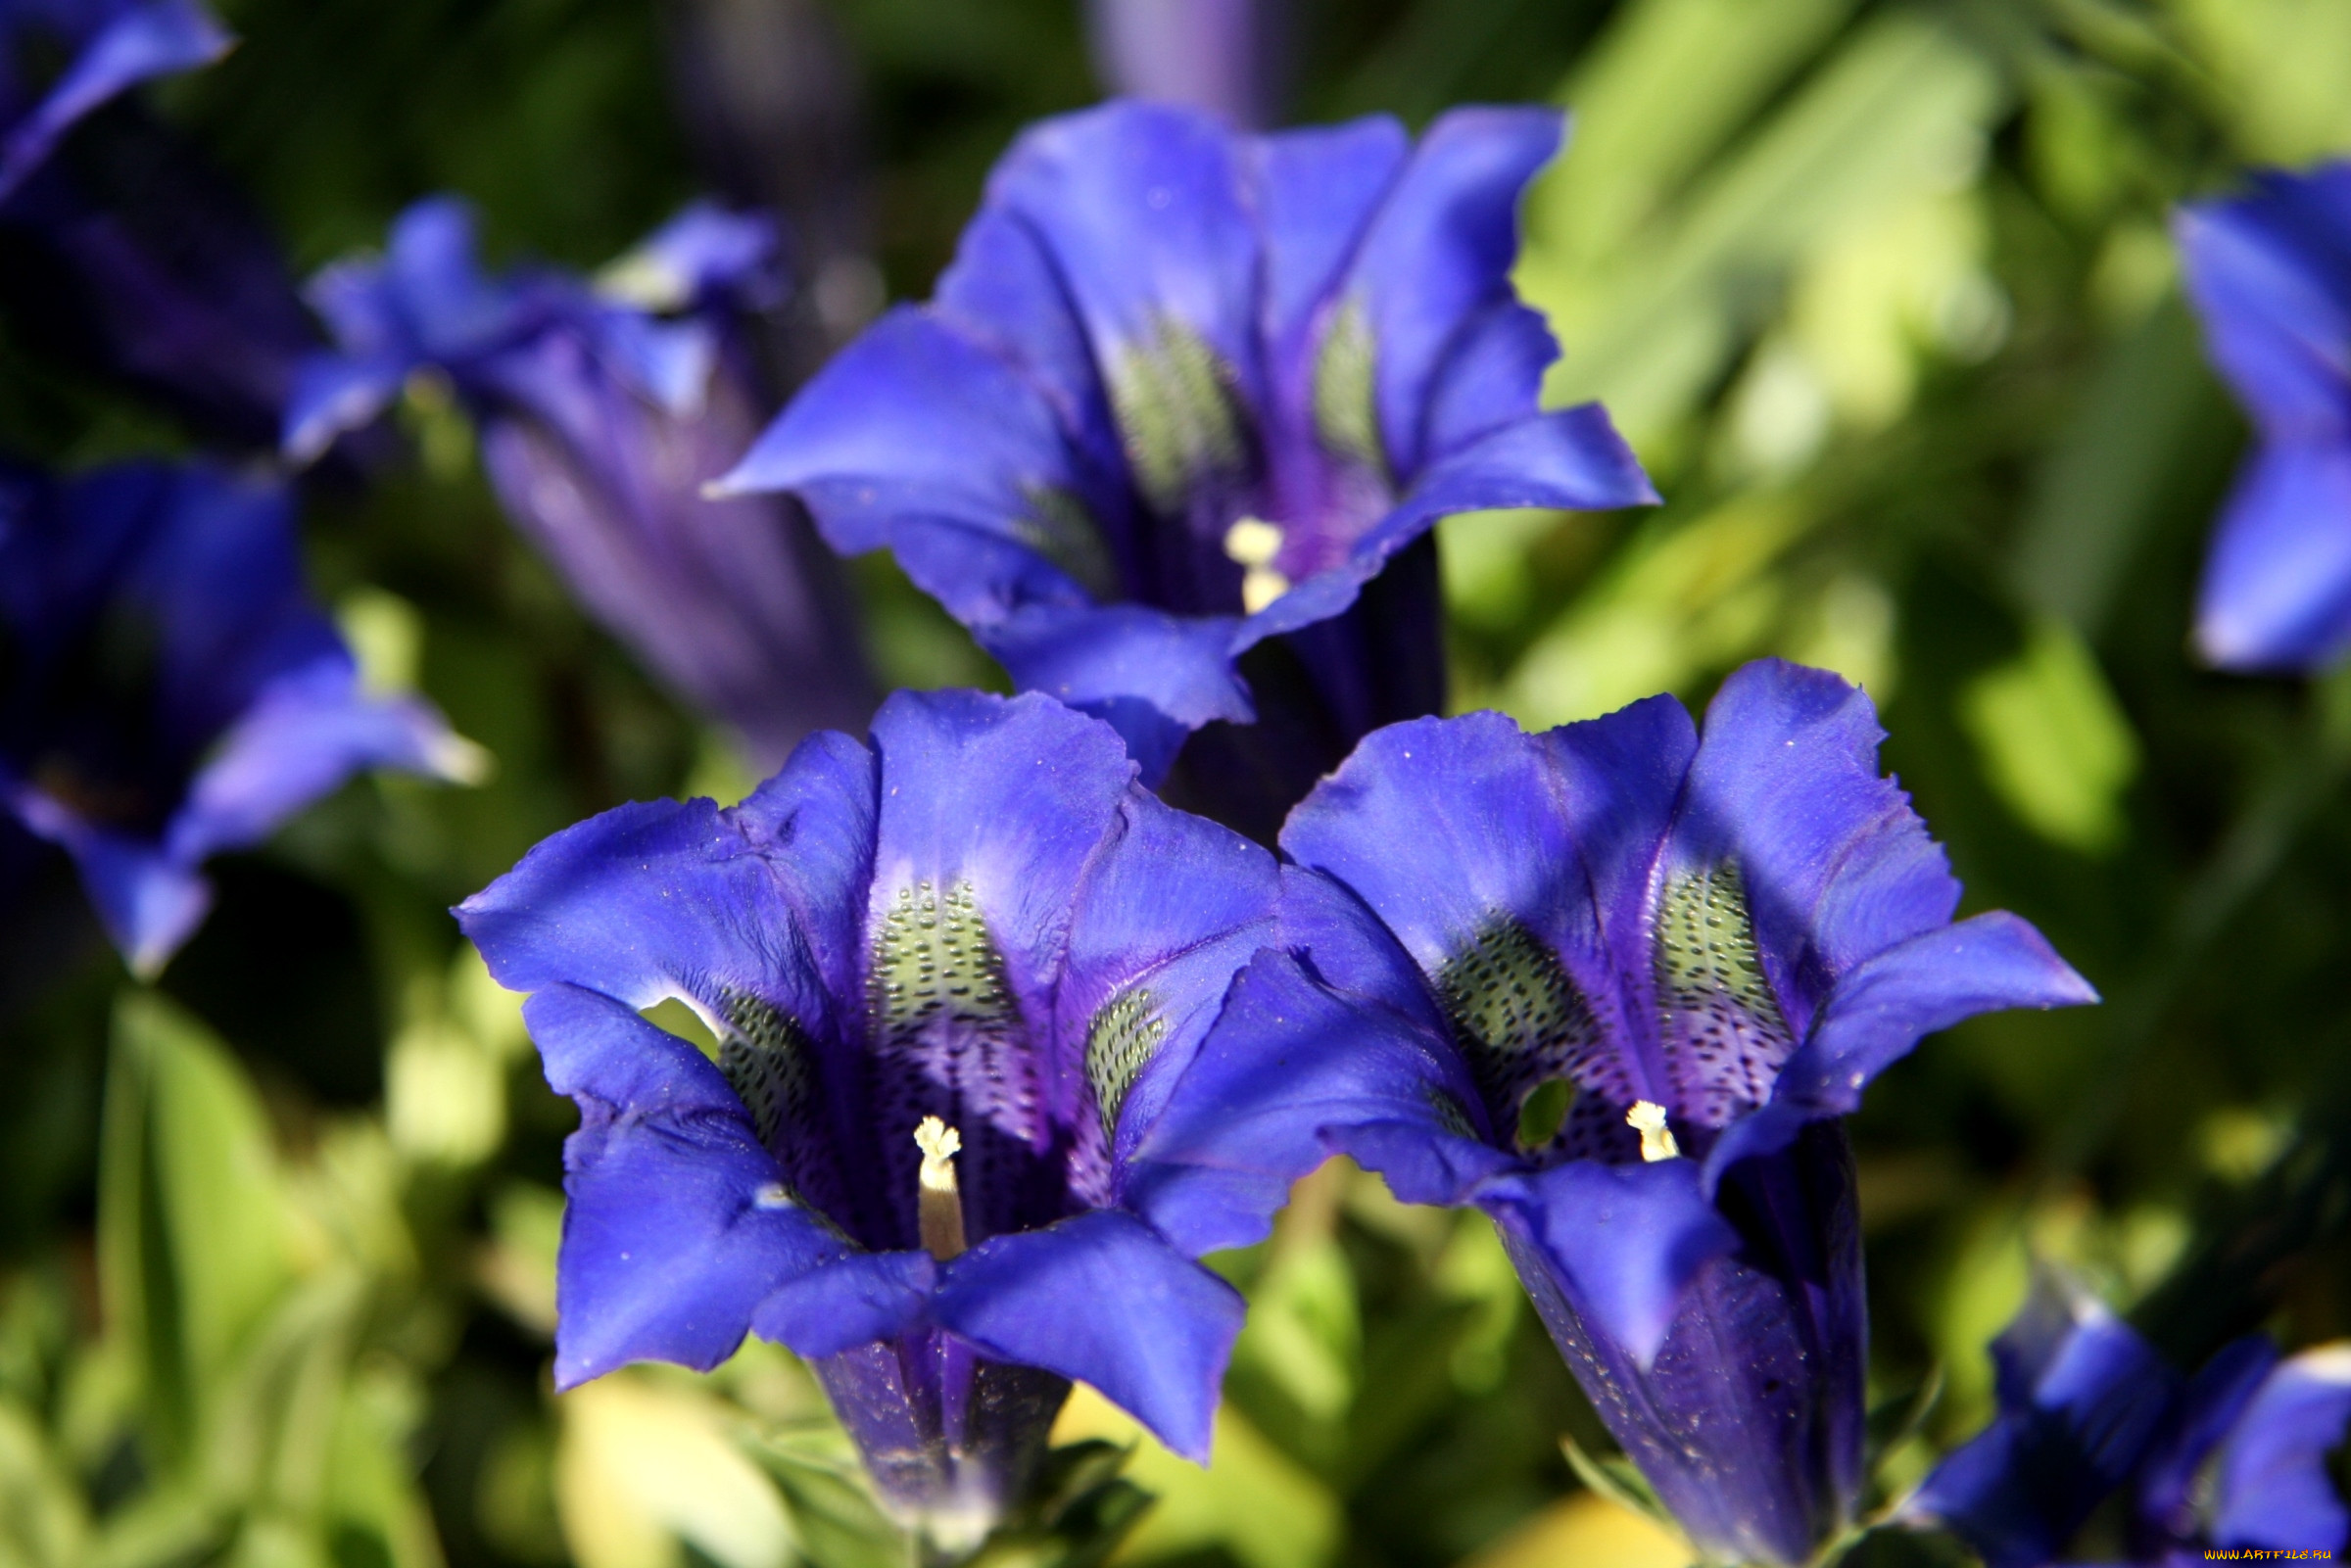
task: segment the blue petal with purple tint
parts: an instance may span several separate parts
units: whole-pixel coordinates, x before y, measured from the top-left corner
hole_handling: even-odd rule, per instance
[[[2203,325],[2208,353],[2257,426],[2258,442],[2222,514],[2201,590],[2196,634],[2199,650],[2214,664],[2231,669],[2307,671],[2331,665],[2351,646],[2351,530],[2341,521],[2351,500],[2351,164],[2335,163],[2302,175],[2264,170],[2244,196],[2182,207],[2174,218],[2188,293]]]
[[[335,263],[312,283],[312,299],[340,345],[304,362],[285,414],[282,450],[298,461],[317,456],[340,434],[372,421],[423,371],[452,389],[477,423],[483,463],[506,514],[553,565],[594,618],[628,645],[671,691],[729,726],[761,768],[779,767],[801,736],[823,725],[858,727],[871,709],[871,689],[840,572],[796,508],[765,499],[708,496],[706,488],[751,440],[762,399],[736,312],[771,292],[774,224],[697,203],[590,283],[529,263],[493,274],[480,265],[472,211],[451,197],[418,202],[395,222],[385,256]]]
[[[733,1354],[749,1326],[752,1310],[781,1285],[846,1252],[845,1246],[781,1187],[781,1172],[725,1077],[692,1046],[648,1022],[622,1002],[579,987],[557,984],[532,996],[524,1015],[544,1053],[550,1086],[579,1103],[583,1122],[565,1148],[567,1203],[558,1270],[556,1386],[567,1388],[633,1360],[656,1357],[706,1370]]]
[[[2100,1499],[2123,1483],[2156,1440],[2180,1396],[2181,1380],[2141,1337],[2098,1304],[2052,1279],[2043,1279],[2024,1311],[1992,1346],[2000,1411],[1989,1428],[1942,1461],[1904,1507],[1906,1517],[1943,1524],[1970,1542],[1992,1568],[2039,1568],[2050,1561]]]
[[[1415,148],[1391,119],[1251,137],[1201,114],[1157,104],[1116,103],[1032,127],[1005,157],[932,305],[891,313],[807,386],[723,483],[737,490],[788,489],[808,503],[838,549],[887,548],[1029,689],[1061,691],[1119,726],[1151,780],[1211,721],[1249,723],[1256,705],[1239,662],[1267,638],[1288,637],[1305,677],[1281,701],[1283,733],[1237,766],[1208,741],[1189,767],[1174,758],[1186,796],[1270,832],[1261,795],[1286,806],[1371,727],[1431,710],[1443,691],[1432,563],[1397,564],[1443,515],[1503,507],[1605,508],[1655,501],[1648,480],[1598,407],[1541,413],[1537,384],[1557,349],[1511,289],[1519,194],[1559,142],[1560,117],[1541,110],[1465,110],[1443,116]],[[1372,582],[1416,574],[1430,587],[1363,599]]]
[[[211,902],[200,866],[212,853],[250,846],[355,773],[377,765],[445,778],[466,777],[477,764],[473,751],[419,701],[369,696],[331,623],[306,597],[295,548],[291,500],[282,486],[234,479],[205,467],[126,464],[65,481],[23,469],[0,470],[0,797],[22,826],[73,855],[108,934],[136,972],[153,974],[193,932]]]
[[[568,1302],[601,1349],[580,1376],[637,1355],[704,1363],[749,1330],[811,1356],[893,1509],[942,1540],[961,1540],[1013,1500],[1072,1377],[1091,1381],[1181,1451],[1204,1456],[1219,1380],[1239,1320],[1239,1298],[1192,1259],[1200,1246],[1156,1221],[1137,1156],[1219,1012],[1233,974],[1272,931],[1278,876],[1267,852],[1145,794],[1116,732],[1043,697],[950,692],[897,694],[878,714],[868,743],[822,733],[739,807],[668,802],[624,806],[553,836],[457,914],[501,982],[535,994],[529,1016],[557,1089],[582,1099],[584,1126],[571,1151]],[[969,1250],[957,1253],[918,1223],[916,1126],[928,1116],[958,1129],[954,1193]],[[635,1016],[664,996],[685,999],[719,1037],[716,1067]],[[612,1060],[595,1085],[561,1066],[606,1037],[632,1040],[659,1069]],[[670,1294],[633,1266],[648,1248],[674,1275]],[[1256,1196],[1259,1230],[1282,1193]],[[628,1161],[602,1150],[629,1128]]]
[[[0,203],[8,198],[48,156],[69,129],[103,104],[144,81],[208,65],[229,50],[234,40],[200,0],[53,0],[49,3],[13,5],[0,15]],[[44,45],[67,54],[65,68],[42,87],[25,80],[26,55],[38,55]]]
[[[1336,1149],[1382,1172],[1404,1200],[1478,1206],[1495,1216],[1551,1331],[1607,1422],[1703,1548],[1730,1560],[1798,1563],[1844,1526],[1860,1485],[1864,1320],[1851,1162],[1836,1124],[1875,1072],[1930,1031],[1993,1008],[2082,1003],[2093,995],[2023,921],[1997,914],[1951,926],[1958,886],[1899,789],[1877,772],[1877,719],[1865,696],[1832,675],[1766,660],[1732,675],[1699,729],[1669,696],[1534,736],[1497,714],[1403,723],[1373,733],[1289,815],[1279,939],[1245,974],[1140,1158],[1172,1157],[1175,1169],[1150,1173],[1149,1210],[1164,1226],[1228,1241],[1223,1209],[1284,1184]],[[1565,1091],[1556,1124],[1532,1115],[1538,1093]]]
[[[940,1325],[1000,1360],[1044,1368],[1090,1384],[1151,1428],[1174,1451],[1206,1464],[1219,1388],[1245,1311],[1239,1293],[1175,1249],[1146,1223],[1119,1211],[1094,1211],[1038,1230],[991,1238],[949,1265],[932,1308]]]
[[[2351,1515],[2330,1472],[2329,1457],[2351,1430],[2351,1345],[2337,1344],[2299,1354],[2275,1366],[2246,1404],[2220,1457],[2211,1536],[2216,1545],[2340,1553],[2351,1541]]]

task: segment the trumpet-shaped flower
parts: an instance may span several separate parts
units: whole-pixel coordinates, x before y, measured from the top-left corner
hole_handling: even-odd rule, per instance
[[[276,447],[280,416],[299,364],[322,343],[274,236],[248,201],[184,139],[136,105],[124,102],[89,119],[0,207],[0,297],[21,339],[78,368],[98,366],[165,404],[209,440],[264,452]]]
[[[2246,196],[2183,207],[2174,218],[2190,299],[2202,320],[2209,354],[2256,425],[2257,443],[2226,504],[2206,566],[2195,628],[2200,650],[2216,665],[2246,670],[2310,670],[2333,664],[2351,649],[2351,163],[2337,163],[2304,175],[2265,171]]]
[[[1178,1101],[1138,1151],[1199,1215],[1217,1214],[1192,1188],[1221,1182],[1231,1215],[1334,1151],[1380,1171],[1405,1201],[1476,1206],[1493,1217],[1545,1324],[1611,1431],[1702,1550],[1733,1560],[1798,1564],[1844,1526],[1860,1480],[1865,1319],[1851,1167],[1839,1117],[1856,1107],[1869,1080],[1927,1033],[1988,1009],[2085,1002],[2093,994],[2026,923],[2002,912],[1951,923],[1959,889],[1925,828],[1874,760],[1881,734],[1866,696],[1832,675],[1766,660],[1731,676],[1707,712],[1703,738],[1670,696],[1531,736],[1498,714],[1399,724],[1376,733],[1289,816],[1280,937],[1243,973]],[[1197,1246],[1250,1239],[1230,1231],[1181,1238]]]
[[[724,483],[735,491],[789,490],[806,501],[830,544],[847,553],[885,547],[1028,689],[1044,690],[1119,726],[1150,781],[1162,776],[1190,732],[1214,722],[1262,720],[1250,765],[1218,768],[1210,785],[1265,795],[1272,824],[1311,781],[1377,723],[1433,711],[1444,694],[1430,526],[1448,513],[1506,506],[1614,507],[1655,499],[1598,405],[1540,413],[1536,390],[1556,345],[1511,286],[1519,193],[1559,144],[1560,117],[1535,109],[1463,109],[1442,116],[1415,146],[1391,119],[1252,137],[1178,107],[1116,103],[1032,127],[1003,160],[931,304],[890,311],[809,383]],[[1246,681],[1238,661],[1278,639]]]
[[[69,129],[96,109],[141,82],[210,64],[234,42],[200,0],[8,0],[0,6],[0,202],[46,160]]]
[[[342,348],[304,365],[285,414],[284,450],[298,461],[319,454],[339,432],[369,422],[410,386],[451,388],[479,423],[483,462],[506,514],[554,565],[586,607],[680,696],[732,728],[763,769],[779,764],[801,736],[820,725],[861,726],[872,698],[838,567],[790,505],[754,499],[712,500],[702,491],[756,429],[757,402],[746,351],[729,328],[730,302],[759,289],[774,238],[766,222],[694,206],[588,285],[554,270],[523,266],[494,277],[479,267],[471,213],[452,198],[412,206],[395,224],[385,257],[332,265],[313,282],[312,299]]]
[[[1072,1378],[1090,1382],[1181,1452],[1200,1459],[1242,1302],[1132,1200],[1129,1164],[1217,1013],[1231,976],[1271,928],[1277,873],[1266,851],[1145,793],[1116,733],[1042,697],[898,693],[876,716],[870,744],[822,732],[737,808],[703,800],[624,806],[553,836],[456,913],[498,979],[520,991],[552,1086],[579,1102],[584,1121],[566,1148],[568,1211],[559,1260],[556,1379],[566,1387],[639,1357],[710,1367],[752,1332],[809,1356],[893,1510],[947,1548],[971,1544],[1015,1496]],[[667,997],[689,1005],[717,1039],[716,1063],[639,1015]]]
[[[1976,1546],[1990,1568],[2039,1568],[2053,1561],[2100,1501],[2118,1489],[2129,1489],[2128,1559],[2138,1568],[2184,1568],[2218,1553],[2257,1548],[2338,1556],[2351,1541],[2351,1515],[2328,1473],[2328,1455],[2351,1430],[2351,1343],[2324,1347],[2281,1360],[2268,1339],[2256,1336],[2228,1345],[2191,1378],[2183,1378],[2130,1326],[2062,1281],[2046,1280],[1993,1347],[1999,1411],[1989,1428],[1943,1461],[1902,1508],[1907,1522],[1947,1527]]]
[[[1277,119],[1290,27],[1288,0],[1085,0],[1087,40],[1097,77],[1112,94],[1207,110],[1241,129],[1261,129]]]
[[[364,767],[383,766],[453,779],[473,769],[475,753],[419,701],[369,697],[337,632],[303,594],[287,492],[201,467],[129,464],[64,481],[15,467],[0,471],[0,802],[23,828],[70,852],[106,931],[135,971],[155,973],[197,927],[211,902],[201,864],[214,853],[258,842],[289,816]]]

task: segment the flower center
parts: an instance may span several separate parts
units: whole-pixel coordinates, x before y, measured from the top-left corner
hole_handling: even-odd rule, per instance
[[[1655,1163],[1679,1158],[1680,1152],[1677,1141],[1667,1125],[1667,1114],[1663,1106],[1648,1101],[1637,1101],[1626,1114],[1625,1122],[1638,1131],[1641,1139],[1640,1157],[1647,1163]]]
[[[941,1262],[949,1260],[967,1250],[961,1200],[953,1160],[961,1148],[960,1132],[935,1116],[922,1118],[913,1135],[923,1157],[918,1176],[920,1239],[925,1250]]]
[[[1228,558],[1245,568],[1241,595],[1245,613],[1255,614],[1288,593],[1293,583],[1272,564],[1281,549],[1285,534],[1279,526],[1253,516],[1244,516],[1231,525],[1223,538],[1223,549]]]

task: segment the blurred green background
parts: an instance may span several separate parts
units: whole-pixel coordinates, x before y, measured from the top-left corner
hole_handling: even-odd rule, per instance
[[[1881,1080],[1854,1125],[1871,1271],[1875,1393],[1895,1411],[1941,1379],[1922,1429],[1884,1457],[1895,1490],[1988,1412],[1987,1344],[2021,1300],[2037,1258],[2078,1268],[2183,1362],[2261,1324],[2294,1347],[2348,1333],[2351,680],[2258,681],[2200,672],[2185,640],[2200,552],[2244,436],[2180,300],[2167,210],[2262,165],[2351,151],[2351,7],[2334,0],[1301,0],[1292,23],[1292,119],[1431,115],[1462,100],[1550,100],[1576,112],[1571,148],[1531,194],[1520,282],[1566,346],[1549,396],[1606,401],[1669,499],[1647,514],[1461,516],[1441,526],[1457,704],[1555,725],[1667,689],[1696,703],[1739,661],[1778,652],[1865,682],[1893,733],[1886,753],[1966,880],[1969,906],[2025,914],[2106,994],[2098,1010],[1987,1019],[1934,1040]],[[218,910],[151,992],[87,936],[7,926],[18,955],[63,953],[0,996],[0,1565],[863,1567],[903,1561],[808,1379],[782,1351],[753,1345],[712,1376],[635,1368],[556,1400],[547,1381],[565,1104],[546,1091],[518,1019],[443,914],[549,832],[625,798],[747,788],[740,764],[586,622],[488,498],[460,415],[408,408],[415,457],[369,490],[316,483],[305,505],[312,573],[378,682],[422,688],[498,764],[476,790],[362,780],[218,873]],[[1221,1260],[1253,1301],[1209,1472],[1141,1444],[1127,1473],[1158,1498],[1123,1559],[1252,1568],[1676,1563],[1672,1548],[1581,1488],[1557,1440],[1607,1448],[1479,1217],[1399,1208],[1357,1172],[1310,1177],[1268,1246]],[[244,45],[156,99],[259,203],[303,271],[379,239],[402,205],[442,188],[476,200],[493,252],[599,265],[700,188],[676,106],[677,11],[638,0],[218,0]],[[1012,133],[1097,92],[1070,0],[830,0],[871,176],[844,200],[892,298],[923,296]],[[161,416],[0,339],[0,447],[69,465],[181,441]],[[1001,684],[1000,675],[884,561],[858,564],[874,661],[888,685]],[[1044,1526],[994,1548],[1004,1562],[1082,1565],[1084,1546]],[[1125,1418],[1080,1393],[1064,1435],[1139,1441]],[[1874,1557],[1964,1561],[1949,1544],[1883,1543]]]

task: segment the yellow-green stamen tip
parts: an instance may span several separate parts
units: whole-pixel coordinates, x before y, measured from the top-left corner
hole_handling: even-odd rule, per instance
[[[960,1132],[935,1116],[924,1117],[913,1133],[923,1158],[918,1176],[918,1222],[922,1246],[936,1259],[943,1262],[966,1251],[965,1228],[953,1157],[961,1150]]]
[[[1256,614],[1290,591],[1291,580],[1271,564],[1282,546],[1285,535],[1279,526],[1257,517],[1244,517],[1231,524],[1224,537],[1223,547],[1228,558],[1245,568],[1241,589],[1244,613]]]
[[[1626,1122],[1641,1134],[1641,1157],[1645,1162],[1654,1163],[1678,1158],[1680,1154],[1677,1141],[1667,1125],[1667,1113],[1661,1105],[1647,1101],[1639,1101],[1626,1113]]]
[[[1283,529],[1263,519],[1245,516],[1231,524],[1224,537],[1223,547],[1228,558],[1247,568],[1268,567],[1279,551],[1284,538]]]

